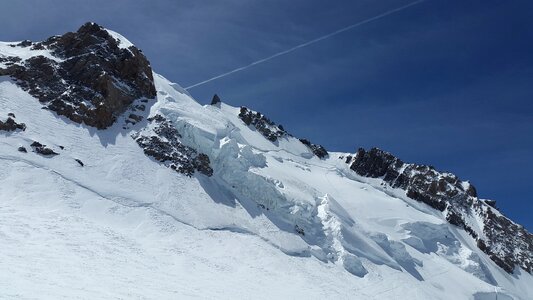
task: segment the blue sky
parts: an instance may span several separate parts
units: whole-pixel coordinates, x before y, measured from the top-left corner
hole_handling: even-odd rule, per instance
[[[192,89],[191,93],[201,102],[207,103],[215,92],[226,102],[236,106],[245,105],[264,113],[294,134],[324,145],[330,150],[353,152],[359,147],[378,147],[391,152],[406,161],[429,164],[469,180],[476,186],[481,197],[496,199],[503,212],[532,231],[533,227],[532,175],[533,165],[533,2],[529,0],[429,0],[411,8],[246,70]],[[93,21],[123,34],[145,52],[157,72],[182,85],[187,86],[408,3],[403,0],[342,0],[334,1],[300,0],[241,1],[231,0],[178,1],[174,0],[107,1],[99,0],[85,1],[27,0],[4,2],[0,14],[0,40],[9,41],[27,39],[40,40],[52,35],[75,30],[86,21]]]

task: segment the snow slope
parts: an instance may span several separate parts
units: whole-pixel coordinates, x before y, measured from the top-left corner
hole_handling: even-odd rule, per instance
[[[21,89],[9,77],[0,77],[0,120],[14,112],[17,122],[26,123],[26,131],[0,132],[0,299],[132,299],[221,298],[288,299],[527,299],[533,295],[533,276],[518,269],[511,275],[501,269],[476,247],[474,240],[465,232],[447,223],[442,213],[426,205],[407,198],[404,191],[392,189],[380,180],[357,176],[343,160],[347,153],[330,153],[328,158],[320,159],[295,137],[286,136],[273,143],[238,118],[239,109],[222,103],[218,106],[202,106],[177,85],[154,73],[157,97],[144,117],[160,115],[171,121],[182,136],[181,142],[209,156],[214,173],[211,178],[200,174],[190,177],[179,174],[145,155],[131,136],[146,127],[147,120],[125,128],[121,119],[105,131],[78,124],[41,108],[39,101]],[[30,150],[33,140],[45,144],[60,155],[46,158]],[[18,50],[1,44],[0,52]],[[116,35],[123,46],[131,44],[123,37]],[[16,151],[22,145],[29,153]]]

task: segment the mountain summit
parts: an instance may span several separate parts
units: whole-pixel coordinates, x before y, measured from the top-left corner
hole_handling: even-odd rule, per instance
[[[28,41],[0,43],[0,169],[0,238],[2,242],[0,257],[0,298],[24,298],[40,295],[46,298],[260,298],[493,299],[528,299],[533,293],[533,234],[503,215],[492,200],[479,199],[473,184],[429,166],[407,163],[378,148],[347,153],[331,151],[302,137],[298,137],[263,114],[246,107],[231,107],[214,95],[211,105],[200,106],[183,88],[152,71],[149,61],[137,47],[118,33],[89,22],[76,31],[37,42]]]
[[[125,40],[118,38],[116,34],[94,23],[87,23],[76,32],[70,32],[60,36],[54,36],[42,42],[25,41],[9,45],[14,50],[20,48],[29,56],[23,60],[20,56],[5,55],[0,60],[6,62],[6,67],[0,70],[0,75],[8,75],[17,80],[17,84],[53,111],[78,123],[83,123],[101,129],[111,126],[134,100],[142,98],[153,99],[156,93],[150,64],[140,50]]]

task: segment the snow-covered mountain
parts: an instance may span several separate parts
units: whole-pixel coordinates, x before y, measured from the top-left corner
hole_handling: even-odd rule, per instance
[[[184,298],[327,299],[529,299],[533,296],[533,235],[498,212],[494,201],[479,199],[473,186],[451,174],[437,171],[432,167],[405,163],[385,151],[360,149],[355,153],[332,152],[310,141],[296,137],[260,113],[245,107],[231,107],[215,96],[211,105],[200,106],[184,89],[154,72],[141,51],[119,34],[89,22],[77,31],[38,42],[0,43],[0,299],[180,299]]]

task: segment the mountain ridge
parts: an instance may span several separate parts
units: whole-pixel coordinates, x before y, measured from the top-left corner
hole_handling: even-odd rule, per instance
[[[326,263],[341,264],[346,271],[360,278],[371,276],[373,265],[381,265],[407,273],[420,282],[429,277],[420,272],[424,264],[412,251],[440,255],[447,261],[487,283],[496,285],[498,281],[481,256],[471,251],[448,227],[421,220],[399,224],[386,234],[360,224],[353,211],[345,208],[349,195],[356,191],[352,187],[342,191],[336,190],[345,185],[345,180],[377,182],[370,187],[400,199],[420,212],[427,211],[430,219],[442,212],[443,220],[468,234],[478,248],[507,273],[517,275],[516,265],[527,272],[532,273],[532,236],[526,230],[503,216],[493,207],[495,203],[479,200],[474,187],[451,174],[438,172],[432,167],[405,163],[392,155],[379,149],[361,150],[354,154],[329,152],[323,147],[293,136],[262,114],[245,107],[234,108],[218,100],[212,105],[202,106],[163,78],[152,72],[148,61],[137,48],[122,37],[94,23],[86,23],[77,32],[50,38],[46,42],[10,44],[0,47],[0,74],[14,78],[13,83],[46,105],[47,109],[76,123],[97,129],[96,134],[116,132],[127,137],[147,156],[164,166],[197,180],[212,194],[215,201],[226,201],[231,208],[236,198],[250,215],[263,215],[266,223],[282,232],[283,239],[291,239],[290,247],[259,227],[227,224],[210,228],[253,233],[289,255],[315,258]],[[117,75],[121,84],[116,85],[115,76],[106,77],[103,85],[94,85],[87,79],[71,78],[68,66],[77,64],[80,60],[94,70],[89,73],[100,74],[108,69],[100,63],[112,53],[110,66],[118,67]],[[57,77],[46,77],[40,81],[26,73],[46,74],[50,68],[64,68]],[[61,94],[51,97],[41,91],[51,89],[46,80],[61,84]],[[91,47],[96,47],[95,58],[88,60],[81,59]],[[62,144],[49,149],[60,157],[65,154]],[[95,98],[83,99],[96,106],[92,108],[77,99],[79,95],[90,95]],[[10,47],[25,54],[19,56],[3,55]],[[63,96],[70,86],[74,86],[81,92]],[[405,197],[430,206],[420,208]],[[17,112],[31,132],[33,125]],[[9,139],[25,134],[19,129]],[[436,245],[444,245],[448,250],[442,253]],[[41,55],[27,57],[32,50]],[[62,84],[62,75],[71,79]],[[294,170],[286,170],[287,165],[294,165]],[[465,257],[460,257],[464,251],[471,253]],[[315,173],[322,174],[320,179],[315,178]],[[124,59],[132,64],[120,63]],[[331,184],[330,179],[340,184]]]

